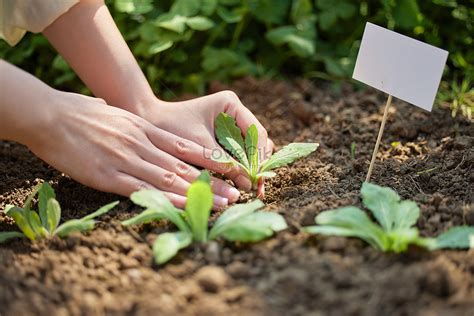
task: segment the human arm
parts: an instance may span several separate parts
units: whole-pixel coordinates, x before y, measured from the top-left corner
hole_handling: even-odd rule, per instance
[[[25,145],[40,158],[79,182],[102,191],[111,192],[127,196],[131,193],[142,188],[156,188],[166,192],[170,199],[177,207],[185,206],[185,195],[191,181],[199,174],[198,170],[176,158],[176,142],[188,142],[179,137],[157,127],[130,112],[114,107],[109,106],[101,99],[55,90],[29,74],[0,59],[0,138],[19,142]],[[222,180],[214,179],[213,189],[216,195],[215,205],[221,207],[227,205],[227,199],[233,202],[238,198],[238,192]],[[189,144],[193,149],[191,154],[202,154],[200,147]]]
[[[266,130],[255,117],[240,101],[234,93],[227,91],[184,102],[163,102],[154,95],[144,75],[120,33],[102,0],[83,0],[45,29],[44,34],[66,60],[95,95],[104,99],[110,104],[135,113],[153,124],[170,132],[208,149],[220,148],[214,138],[214,120],[219,112],[226,112],[235,117],[240,128],[244,131],[252,124],[256,124],[259,132],[259,148],[267,152],[272,151],[273,145],[268,139]],[[194,165],[220,172],[209,160],[207,156],[191,157],[184,153],[177,157]],[[248,190],[251,186],[249,179],[244,176],[242,172],[235,168],[225,172],[238,186]]]

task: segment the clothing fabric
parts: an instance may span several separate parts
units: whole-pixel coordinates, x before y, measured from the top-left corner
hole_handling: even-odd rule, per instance
[[[36,33],[41,32],[63,14],[80,1],[78,0],[0,0],[0,37],[13,47],[20,41],[27,31]]]

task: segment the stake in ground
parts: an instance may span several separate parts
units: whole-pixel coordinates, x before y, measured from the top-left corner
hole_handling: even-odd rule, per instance
[[[302,229],[310,233],[336,236],[355,237],[362,239],[378,250],[398,253],[406,251],[411,244],[431,250],[442,249],[459,249],[474,248],[474,226],[464,226],[452,227],[436,238],[428,238],[420,237],[418,229],[414,226],[420,215],[420,211],[415,202],[408,200],[400,200],[399,196],[394,190],[365,182],[362,186],[361,192],[363,204],[367,207],[380,225],[373,222],[363,210],[353,206],[343,207],[338,209],[325,211],[316,216],[315,220],[318,226],[310,226]]]
[[[318,148],[319,143],[292,143],[284,147],[280,150],[264,161],[260,162],[258,143],[258,132],[257,127],[253,124],[248,128],[244,140],[241,130],[237,126],[234,118],[225,113],[221,113],[216,117],[215,124],[215,133],[219,142],[232,156],[223,154],[219,157],[211,157],[216,161],[240,166],[248,175],[252,183],[254,190],[257,185],[259,179],[263,177],[267,178],[277,176],[271,170],[291,163],[298,159],[308,156]]]
[[[37,187],[27,198],[23,208],[11,205],[6,205],[5,213],[10,216],[15,220],[16,225],[20,228],[21,232],[16,231],[6,232],[0,232],[0,243],[9,239],[26,237],[31,240],[47,238],[56,235],[62,238],[74,232],[79,232],[92,230],[96,224],[95,218],[106,213],[116,206],[119,202],[115,201],[100,208],[94,212],[82,218],[67,221],[60,225],[61,213],[61,209],[59,204],[55,197],[55,193],[49,183],[45,182]],[[38,193],[38,212],[31,209],[32,205],[33,199]]]
[[[220,237],[230,241],[255,242],[271,236],[276,232],[286,229],[287,225],[283,217],[275,213],[259,211],[264,205],[259,199],[246,204],[240,204],[230,207],[219,216],[210,231],[208,231],[208,222],[213,203],[213,195],[211,190],[209,174],[205,170],[196,181],[192,183],[187,193],[187,203],[184,211],[175,208],[162,192],[154,190],[142,190],[131,194],[131,201],[147,209],[140,214],[121,223],[126,226],[146,223],[156,220],[167,219],[179,228],[179,232],[165,233],[158,236],[153,246],[153,252],[155,260],[158,264],[163,264],[175,256],[179,250],[187,247],[193,242],[205,243]]]

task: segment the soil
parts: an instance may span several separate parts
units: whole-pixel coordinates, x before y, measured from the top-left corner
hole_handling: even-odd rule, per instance
[[[322,211],[346,205],[360,205],[359,188],[364,179],[383,111],[385,96],[373,90],[355,91],[349,86],[344,86],[336,93],[327,87],[304,80],[290,82],[262,81],[246,78],[228,86],[213,84],[210,92],[229,88],[234,90],[267,128],[276,145],[281,146],[293,141],[320,142],[319,150],[309,157],[277,171],[278,176],[266,182],[266,209],[282,214],[289,223],[289,229],[268,240],[253,245],[218,242],[195,246],[183,251],[167,265],[159,266],[153,264],[150,247],[157,234],[174,228],[168,224],[158,223],[124,229],[118,222],[141,210],[123,197],[117,209],[104,216],[97,229],[87,234],[31,243],[25,240],[16,240],[0,245],[0,315],[329,315],[474,315],[474,251],[427,251],[415,248],[403,254],[380,253],[358,239],[312,236],[299,232],[298,227],[313,224],[315,215]],[[423,236],[434,236],[455,225],[474,225],[474,129],[472,123],[460,117],[453,119],[448,110],[436,108],[430,113],[396,100],[391,110],[372,179],[374,183],[392,187],[405,199],[413,199],[420,207],[422,213],[417,225]],[[41,181],[51,181],[63,210],[64,219],[77,218],[119,197],[83,187],[36,158],[23,146],[9,142],[0,142],[0,210],[8,203],[21,205],[34,186]],[[0,220],[0,230],[14,230],[13,222],[2,214]],[[351,155],[351,144],[355,144],[355,153]]]

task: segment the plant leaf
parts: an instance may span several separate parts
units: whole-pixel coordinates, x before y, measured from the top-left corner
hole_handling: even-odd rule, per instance
[[[158,211],[154,209],[147,209],[139,214],[121,222],[121,224],[125,226],[136,225],[144,224],[149,223],[153,221],[162,219],[164,218],[163,213]]]
[[[242,131],[237,126],[234,118],[227,114],[222,112],[215,118],[215,130],[216,136],[220,144],[223,146],[234,156],[248,169],[250,170],[249,166],[249,162],[246,155],[244,141],[242,137]]]
[[[278,175],[274,172],[270,171],[264,171],[266,172],[262,172],[257,174],[257,178],[261,178],[262,177],[267,178],[271,178],[276,176]]]
[[[5,212],[6,214],[14,219],[16,224],[24,234],[25,236],[31,240],[35,240],[36,239],[36,235],[26,218],[26,215],[23,209],[20,208],[12,205],[6,205]]]
[[[415,202],[408,200],[402,200],[397,206],[395,210],[394,217],[394,224],[393,229],[395,230],[402,229],[406,229],[410,228],[415,225],[420,215],[420,211],[419,208]]]
[[[286,165],[296,160],[307,156],[313,152],[318,148],[319,144],[315,143],[292,143],[282,148],[280,151],[279,151],[272,155],[268,160],[263,163],[261,167],[260,172],[268,171],[273,169],[279,167]]]
[[[232,241],[251,242],[255,242],[271,236],[276,232],[286,229],[287,225],[285,219],[279,214],[267,212],[255,212],[257,213],[252,213],[234,220],[231,224],[227,226],[221,231],[219,235],[228,240]]]
[[[0,232],[0,243],[6,242],[8,240],[14,238],[22,238],[26,236],[23,233],[15,231],[11,231],[9,232]]]
[[[49,200],[56,197],[54,190],[48,182],[44,182],[40,187],[38,191],[38,200],[39,198],[38,207],[39,214],[41,221],[42,225],[50,232],[54,231],[56,227],[51,228],[49,225],[48,216],[48,211],[47,211]],[[60,218],[60,213],[59,216]]]
[[[119,201],[115,201],[101,207],[94,212],[87,215],[81,218],[80,220],[86,220],[84,221],[91,220],[108,212],[112,209],[117,205],[119,204]]]
[[[202,181],[194,181],[191,185],[187,193],[187,200],[185,210],[186,219],[191,229],[195,241],[203,242],[207,242],[208,222],[209,217],[213,204],[213,196],[210,184]]]
[[[155,210],[157,218],[163,218],[169,220],[174,224],[182,231],[189,231],[189,227],[182,217],[182,211],[176,209],[170,201],[166,197],[163,192],[156,190],[141,190],[131,194],[130,198],[134,203],[143,207],[147,208],[146,213],[142,218],[140,214],[126,221],[128,225],[135,224],[140,224],[148,222],[152,213],[148,210]]]
[[[50,198],[48,201],[47,206],[46,213],[48,232],[52,233],[55,231],[59,224],[61,215],[61,210],[60,206],[58,202],[55,198]]]
[[[194,16],[196,17],[187,18],[186,23],[191,29],[199,31],[204,31],[214,27],[214,22],[208,18],[207,18],[203,16]]]
[[[247,130],[245,140],[245,147],[246,153],[249,163],[250,176],[253,181],[251,182],[255,182],[259,179],[256,177],[259,167],[259,163],[258,140],[258,131],[256,125],[252,124]]]
[[[471,243],[471,239],[474,238],[474,226],[459,226],[457,227],[453,227],[448,230],[437,237],[434,249],[466,249],[472,247]]]
[[[380,224],[386,231],[390,231],[394,228],[396,220],[402,219],[402,216],[397,215],[398,209],[398,203],[400,199],[399,195],[393,190],[387,187],[382,187],[365,181],[362,186],[361,192],[363,203],[372,213]]]
[[[70,234],[74,232],[78,232],[89,231],[93,229],[95,225],[95,221],[94,220],[72,219],[62,224],[56,229],[55,234],[62,238],[66,237]]]
[[[356,207],[349,206],[333,210],[325,211],[316,216],[315,220],[317,224],[321,226],[339,228],[341,233],[345,234],[340,236],[348,236],[361,238],[374,247],[384,251],[388,250],[388,240],[383,230],[377,225],[370,220],[366,213]],[[310,227],[307,231],[312,232],[319,232],[314,227]]]
[[[45,227],[43,227],[39,216],[37,212],[35,211],[30,211],[28,214],[28,221],[31,227],[37,236],[46,237],[50,234],[49,233]]]
[[[202,171],[196,180],[197,181],[201,181],[205,183],[210,184],[211,182],[211,178],[209,172],[207,170],[203,170],[205,171]]]
[[[166,262],[172,258],[177,254],[179,250],[184,248],[190,245],[192,241],[192,235],[187,232],[177,232],[173,233],[164,233],[158,236],[156,240],[153,245],[153,253],[155,260],[158,264],[162,264]]]
[[[249,203],[243,204],[237,204],[229,208],[225,211],[219,217],[214,224],[209,234],[209,238],[210,240],[214,239],[224,230],[235,221],[242,217],[252,213],[261,208],[264,207],[264,203],[258,199]]]

